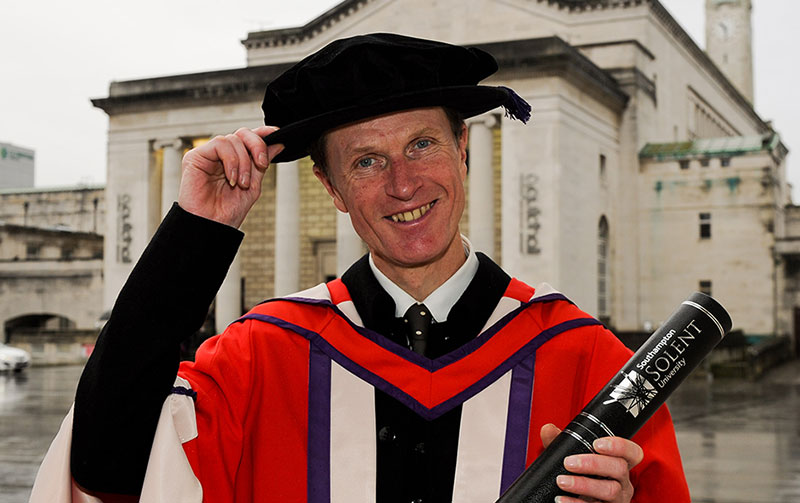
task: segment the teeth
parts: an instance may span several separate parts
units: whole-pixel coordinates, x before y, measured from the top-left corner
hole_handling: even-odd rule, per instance
[[[433,205],[433,203],[430,203],[423,206],[412,211],[407,211],[391,215],[391,219],[395,222],[407,222],[418,219],[422,216],[428,212]]]

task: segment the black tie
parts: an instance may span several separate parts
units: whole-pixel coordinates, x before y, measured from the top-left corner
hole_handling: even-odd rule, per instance
[[[404,323],[406,326],[406,332],[410,347],[413,351],[419,354],[425,354],[426,342],[432,318],[430,313],[424,304],[413,304],[406,312],[404,318]]]

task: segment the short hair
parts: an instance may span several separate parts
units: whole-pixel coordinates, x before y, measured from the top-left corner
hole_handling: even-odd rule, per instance
[[[329,177],[329,173],[327,161],[326,150],[327,143],[326,138],[327,134],[325,132],[309,145],[309,155],[314,165],[320,169],[324,176]],[[458,112],[448,107],[442,107],[445,113],[454,136],[457,141],[461,140],[464,122],[464,120]]]

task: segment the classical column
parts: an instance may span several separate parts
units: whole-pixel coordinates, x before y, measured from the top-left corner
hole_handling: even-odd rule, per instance
[[[337,211],[337,232],[336,236],[337,250],[337,276],[341,277],[344,272],[357,260],[361,257],[363,251],[361,238],[356,233],[352,225],[349,214]]]
[[[183,143],[181,139],[174,138],[165,140],[157,140],[154,145],[155,150],[162,149],[163,156],[162,158],[161,203],[161,213],[162,217],[167,213],[178,196],[181,178],[181,162],[183,151]]]
[[[281,163],[276,166],[275,226],[274,295],[281,296],[296,292],[300,289],[300,231],[300,187],[298,161]]]
[[[469,204],[468,208],[469,220],[469,238],[475,249],[481,251],[490,256],[494,254],[494,190],[492,161],[493,157],[493,140],[492,129],[498,120],[492,115],[479,117],[469,122]]]
[[[240,249],[230,267],[228,273],[219,290],[216,297],[215,312],[215,328],[217,333],[224,331],[228,324],[240,317],[242,313],[241,282],[241,272]]]

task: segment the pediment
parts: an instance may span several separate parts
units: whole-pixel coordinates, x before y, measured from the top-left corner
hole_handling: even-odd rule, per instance
[[[248,66],[271,64],[298,60],[339,38],[373,32],[391,32],[465,45],[472,45],[492,42],[555,36],[569,41],[569,25],[576,10],[551,0],[346,0],[301,27],[250,33],[243,42],[248,52]]]

